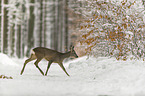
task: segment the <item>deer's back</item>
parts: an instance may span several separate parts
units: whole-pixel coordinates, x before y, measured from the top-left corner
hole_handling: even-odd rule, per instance
[[[61,55],[61,53],[55,50],[50,49],[43,47],[36,47],[38,48],[34,48],[33,50],[35,53],[36,57],[40,57],[39,56],[44,58],[48,60],[52,60],[56,58],[57,56],[58,58],[60,53]]]

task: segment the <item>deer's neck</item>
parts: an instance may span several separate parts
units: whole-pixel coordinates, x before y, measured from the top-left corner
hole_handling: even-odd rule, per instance
[[[62,57],[64,59],[70,57],[70,55],[71,51],[65,53],[61,53],[63,54]]]

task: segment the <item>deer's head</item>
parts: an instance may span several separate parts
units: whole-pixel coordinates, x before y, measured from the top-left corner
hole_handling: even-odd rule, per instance
[[[78,58],[78,56],[75,51],[74,48],[74,47],[73,45],[70,49],[71,55],[71,57]]]

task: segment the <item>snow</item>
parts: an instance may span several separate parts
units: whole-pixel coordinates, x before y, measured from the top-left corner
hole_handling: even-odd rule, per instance
[[[145,63],[142,61],[136,60],[118,61],[113,58],[101,57],[97,58],[84,56],[67,62],[64,62],[64,65],[67,71],[70,75],[70,77],[67,76],[57,64],[52,64],[48,73],[48,76],[42,76],[40,72],[36,69],[34,65],[33,66],[34,61],[28,63],[23,74],[24,75],[20,75],[20,72],[23,66],[24,61],[28,58],[20,59],[14,58],[10,58],[4,54],[0,54],[1,61],[0,62],[0,75],[12,76],[14,78],[12,79],[0,79],[0,96],[145,96]],[[47,62],[44,60],[39,63],[40,68],[45,72],[47,66]]]
[[[0,54],[0,58],[1,58],[0,62],[0,66],[2,64],[3,65],[7,65],[18,66],[17,63],[16,63],[5,54],[1,53]]]

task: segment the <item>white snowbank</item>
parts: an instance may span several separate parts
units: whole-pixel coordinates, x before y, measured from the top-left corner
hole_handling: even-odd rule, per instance
[[[79,60],[74,60],[74,61],[70,63],[69,68],[74,71],[74,70],[78,73],[74,75],[77,75],[81,77],[79,78],[83,77],[86,79],[93,80],[94,83],[95,81],[96,91],[101,94],[105,92],[106,93],[111,94],[116,96],[118,94],[122,96],[145,96],[145,65],[143,61],[129,61],[131,60],[125,61],[118,61],[114,59],[110,58],[111,59],[100,57],[102,58],[94,59],[96,58],[91,58],[87,59],[86,55],[85,57],[79,58]]]
[[[0,53],[0,66],[1,64],[4,65],[10,65],[17,66],[17,62],[16,64],[10,57],[9,58],[6,54]]]

